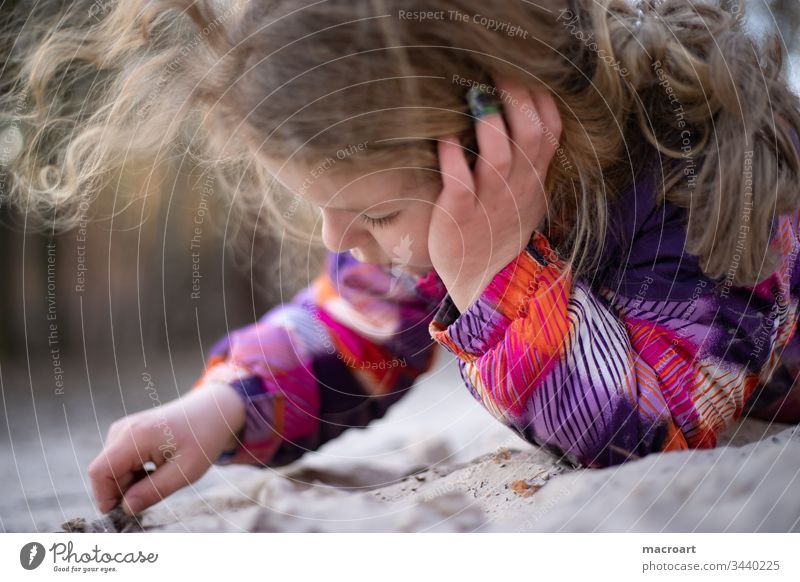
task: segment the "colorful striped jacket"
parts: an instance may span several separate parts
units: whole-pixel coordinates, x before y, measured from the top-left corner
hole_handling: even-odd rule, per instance
[[[287,464],[351,427],[364,427],[405,394],[418,376],[430,368],[436,343],[456,355],[461,375],[470,392],[492,415],[524,438],[579,466],[603,467],[659,451],[715,447],[717,434],[746,414],[785,421],[800,422],[800,398],[793,381],[800,373],[800,341],[795,334],[800,294],[800,269],[795,265],[799,246],[798,213],[777,217],[771,245],[784,257],[777,271],[754,287],[733,286],[726,280],[710,280],[700,270],[697,257],[685,253],[686,211],[668,202],[655,206],[655,165],[618,202],[604,248],[602,266],[591,279],[573,275],[540,232],[535,232],[525,250],[495,277],[477,301],[460,314],[434,271],[423,277],[396,275],[384,267],[358,263],[349,253],[329,254],[324,272],[288,303],[272,309],[257,322],[230,333],[210,350],[207,368],[193,390],[214,382],[230,383],[245,400],[247,422],[238,435],[240,445],[216,459],[215,464],[241,463],[275,466]]]

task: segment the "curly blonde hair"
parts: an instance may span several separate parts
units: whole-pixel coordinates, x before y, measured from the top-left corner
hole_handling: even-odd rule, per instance
[[[545,181],[550,205],[546,233],[579,273],[597,266],[611,203],[633,182],[653,151],[660,150],[659,196],[689,209],[686,251],[699,256],[705,273],[718,278],[728,270],[745,204],[746,180],[752,180],[755,194],[748,238],[733,282],[753,285],[775,269],[774,257],[766,255],[774,216],[800,208],[800,158],[792,140],[800,125],[797,100],[782,74],[782,53],[777,35],[760,47],[742,28],[742,1],[728,7],[709,1],[551,0],[487,4],[481,0],[347,0],[309,1],[97,0],[74,6],[21,57],[13,91],[5,95],[2,110],[25,134],[25,148],[9,165],[11,199],[45,223],[69,229],[85,204],[124,164],[186,159],[215,175],[242,217],[266,215],[271,230],[309,238],[305,207],[279,186],[257,161],[263,154],[311,166],[335,157],[334,170],[404,167],[420,182],[437,181],[436,138],[457,133],[474,156],[475,138],[464,95],[467,85],[488,83],[497,75],[513,76],[530,88],[545,88],[555,95],[563,123],[561,140]],[[750,160],[752,176],[740,171]]]

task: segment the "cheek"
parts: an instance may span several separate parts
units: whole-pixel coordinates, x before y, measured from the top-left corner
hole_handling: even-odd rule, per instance
[[[428,247],[428,239],[430,214],[414,213],[414,217],[409,214],[406,220],[400,221],[390,229],[386,229],[380,239],[380,244],[384,252],[390,260],[404,264],[425,267],[431,266]]]

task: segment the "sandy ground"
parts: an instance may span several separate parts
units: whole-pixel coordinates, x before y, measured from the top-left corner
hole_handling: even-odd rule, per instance
[[[324,470],[299,464],[281,474],[257,475],[209,491],[202,500],[154,508],[142,515],[142,526],[149,531],[532,531],[690,531],[783,532],[800,530],[800,430],[752,421],[730,432],[731,444],[714,450],[653,455],[620,467],[601,470],[573,470],[555,463],[551,455],[531,447],[509,448],[502,446],[465,464],[441,463],[404,477],[361,463]],[[743,446],[735,445],[754,436],[761,439]]]
[[[72,529],[94,531],[201,532],[416,531],[800,531],[800,429],[747,419],[724,434],[718,449],[654,455],[604,470],[573,469],[505,429],[475,402],[462,385],[453,359],[441,352],[436,367],[382,418],[365,429],[353,429],[291,465],[274,470],[245,466],[213,467],[202,479],[140,514],[137,522],[127,524],[96,513],[84,469],[99,450],[107,425],[121,414],[120,393],[126,410],[133,411],[148,405],[135,369],[129,386],[109,391],[95,375],[94,392],[70,391],[62,399],[49,397],[36,381],[29,397],[7,404],[8,440],[0,449],[0,461],[10,468],[0,479],[5,495],[0,502],[1,531],[61,531],[61,524],[71,520]],[[184,390],[195,370],[188,362],[176,378]],[[171,388],[164,381],[159,385],[162,399],[169,400]]]
[[[496,422],[474,402],[460,383],[453,361],[443,356],[438,367],[385,417],[363,430],[353,430],[290,466],[274,470],[241,467],[213,469],[224,482],[179,500],[170,498],[140,515],[140,524],[145,531],[266,531],[271,532],[442,531],[733,531],[783,532],[800,530],[800,428],[747,420],[726,432],[718,449],[661,454],[603,470],[573,470],[537,447],[527,444]]]

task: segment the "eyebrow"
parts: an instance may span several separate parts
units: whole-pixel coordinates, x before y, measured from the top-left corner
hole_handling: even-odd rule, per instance
[[[337,210],[355,213],[361,213],[365,211],[367,209],[358,209],[344,208],[340,208],[328,206],[320,207],[321,208],[323,208],[331,210]]]
[[[332,210],[339,210],[349,212],[358,213],[362,213],[366,212],[370,210],[376,206],[383,205],[389,205],[401,202],[401,200],[397,199],[392,200],[378,203],[379,204],[374,204],[367,208],[339,208],[328,206],[322,207]]]

